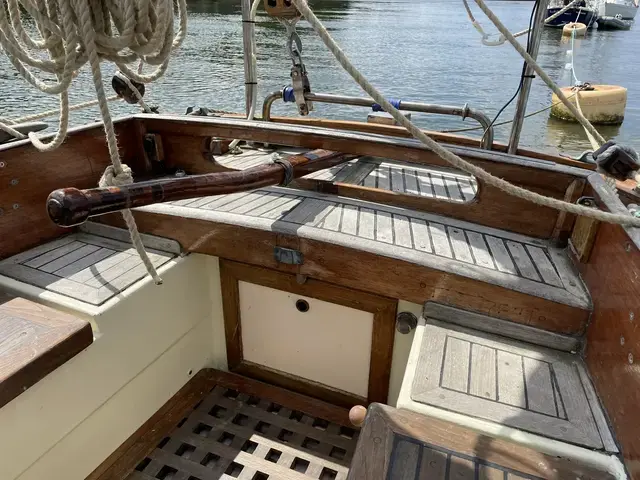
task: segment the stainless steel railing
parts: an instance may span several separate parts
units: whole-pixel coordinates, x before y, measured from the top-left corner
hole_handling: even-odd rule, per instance
[[[464,119],[468,117],[477,121],[483,128],[485,133],[480,143],[481,148],[491,150],[493,145],[494,133],[491,121],[485,114],[478,110],[471,108],[466,104],[462,107],[401,101],[401,110],[406,111],[458,116]],[[361,97],[327,94],[317,93],[309,93],[304,95],[306,99],[313,102],[359,106],[372,108],[376,104],[372,99]],[[265,121],[271,121],[271,110],[273,103],[277,100],[283,100],[283,89],[269,94],[264,100],[262,112],[262,119]]]

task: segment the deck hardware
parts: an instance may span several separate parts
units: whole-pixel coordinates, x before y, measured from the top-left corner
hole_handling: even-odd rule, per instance
[[[621,336],[620,339],[620,344],[622,347],[625,343],[625,339],[624,336]]]
[[[20,208],[20,205],[18,203],[14,203],[12,207],[13,207],[14,210],[16,210]]]
[[[615,179],[623,181],[630,177],[640,166],[637,154],[634,150],[626,146],[618,145],[613,141],[608,141],[601,146],[598,150],[594,151],[593,156],[599,168]]]
[[[634,362],[634,358],[632,353],[629,353],[628,356],[628,362],[629,364],[633,364]]]
[[[399,333],[403,334],[407,334],[414,330],[417,326],[418,319],[413,313],[409,312],[399,312],[396,318],[396,329]]]
[[[630,253],[632,249],[631,244],[630,242],[626,242],[624,247],[626,252],[629,253]]]
[[[292,18],[297,18],[301,15],[291,0],[264,0],[263,5],[265,10],[267,14],[274,17],[291,19]]]
[[[310,307],[308,302],[306,300],[300,299],[298,300],[297,300],[295,304],[298,311],[302,313],[304,313],[308,312]]]
[[[629,321],[632,322],[634,321],[634,316],[635,316],[633,311],[632,310],[629,314]]]
[[[120,72],[112,77],[112,87],[118,96],[130,104],[134,104],[138,103],[138,97],[129,86],[123,77],[125,76]],[[140,96],[143,97],[145,93],[145,85],[130,79],[129,80],[132,86],[138,90]]]
[[[283,247],[276,246],[274,249],[274,255],[275,259],[278,263],[282,263],[294,265],[301,265],[303,262],[303,255],[300,251]]]
[[[579,199],[575,202],[579,205],[585,206],[587,207],[596,208],[597,204],[594,197],[585,196],[578,198]]]
[[[570,240],[577,257],[580,262],[584,262],[588,261],[590,255],[594,244],[599,225],[599,222],[588,217],[578,216],[575,221],[571,235]],[[584,196],[576,200],[576,204],[591,208],[597,208],[597,203],[594,197]]]
[[[312,92],[305,65],[302,59],[302,43],[296,29],[297,18],[292,20],[279,20],[285,26],[287,35],[287,48],[292,62],[292,66],[290,74],[292,81],[292,87],[288,87],[284,90],[282,97],[284,101],[292,101],[296,103],[300,115],[305,116],[309,114],[313,109],[313,103],[304,96]]]
[[[145,134],[143,138],[143,147],[146,155],[150,162],[162,163],[164,160],[164,152],[162,142],[160,135],[156,134]]]
[[[6,165],[7,164],[3,161],[0,161],[0,168],[4,168]]]
[[[12,179],[10,182],[11,185],[14,186],[18,185],[19,181],[18,179]]]
[[[442,115],[448,115],[474,119],[481,125],[486,133],[480,144],[481,148],[491,150],[493,145],[494,131],[490,118],[481,111],[470,107],[466,104],[462,107],[445,105],[418,103],[419,102],[400,101],[403,112],[415,112],[430,113]],[[358,106],[374,109],[375,102],[371,98],[310,92],[305,95],[305,99],[311,102]],[[262,120],[271,122],[271,110],[274,102],[278,100],[291,103],[296,101],[293,95],[293,88],[289,86],[281,90],[273,92],[264,98],[262,110]]]

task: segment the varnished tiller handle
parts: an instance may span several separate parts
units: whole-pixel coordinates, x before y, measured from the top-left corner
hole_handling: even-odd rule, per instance
[[[69,227],[83,223],[90,217],[127,209],[163,202],[207,196],[227,194],[287,183],[293,179],[351,160],[355,156],[324,150],[315,150],[299,155],[290,156],[283,163],[271,163],[244,170],[216,173],[147,181],[120,187],[97,188],[82,190],[75,188],[66,188],[53,191],[48,197],[47,208],[50,218],[59,226]]]

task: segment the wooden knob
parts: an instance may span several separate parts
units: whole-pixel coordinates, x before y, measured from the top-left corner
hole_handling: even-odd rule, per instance
[[[350,409],[349,414],[349,419],[352,424],[356,427],[361,427],[364,422],[366,416],[367,410],[364,406],[356,405]]]

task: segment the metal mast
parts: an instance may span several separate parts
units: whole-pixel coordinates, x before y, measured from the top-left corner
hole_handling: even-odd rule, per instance
[[[251,17],[251,9],[252,5],[251,0],[241,0],[243,35],[244,77],[245,75],[245,92],[246,114],[249,115],[250,108],[252,101],[253,90],[256,88],[256,73],[253,64],[254,48],[255,22]]]
[[[522,128],[532,82],[533,68],[527,64],[522,82],[522,87],[517,102],[508,144],[508,153],[512,154],[516,153]],[[529,48],[529,55],[536,61],[546,16],[548,0],[539,0],[538,5],[530,35]]]

